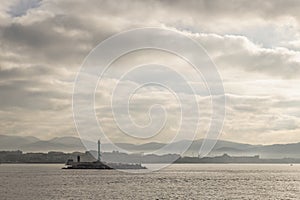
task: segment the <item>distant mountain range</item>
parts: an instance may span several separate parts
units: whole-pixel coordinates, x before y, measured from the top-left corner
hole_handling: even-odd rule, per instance
[[[26,137],[16,136],[0,135],[0,150],[21,150],[25,152],[38,152],[59,151],[68,152],[79,151],[84,152],[86,150],[79,138],[75,137],[59,137],[48,140],[41,140],[35,137]],[[259,155],[264,158],[283,158],[285,157],[300,158],[300,143],[264,145],[254,145],[234,142],[219,140],[210,154],[212,156],[220,155],[226,153],[235,156],[240,156]],[[166,145],[167,144],[151,142],[152,143],[147,143],[138,145],[126,143],[120,143],[114,144],[119,147],[128,151],[138,153],[145,153],[153,151]],[[190,143],[190,141],[182,140],[182,141],[171,143],[164,153],[169,154],[178,153],[178,149]],[[186,153],[186,155],[197,156],[199,150],[202,144],[203,140],[195,140]],[[110,144],[102,144],[101,150],[110,152],[116,150],[114,146]],[[94,147],[89,150],[96,150],[96,141],[85,141]]]

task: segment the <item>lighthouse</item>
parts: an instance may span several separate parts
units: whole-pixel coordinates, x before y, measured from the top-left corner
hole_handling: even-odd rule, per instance
[[[101,157],[100,146],[100,140],[98,140],[98,159],[96,160],[101,161]]]

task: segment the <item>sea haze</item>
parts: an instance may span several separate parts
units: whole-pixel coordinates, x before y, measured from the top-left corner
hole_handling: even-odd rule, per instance
[[[85,152],[86,150],[79,138],[73,137],[59,137],[48,140],[40,140],[34,137],[26,137],[14,136],[0,135],[0,150],[20,150],[26,152],[41,152],[58,151],[69,152],[80,151]],[[259,155],[263,158],[300,158],[300,143],[264,145],[254,145],[234,142],[219,140],[210,154],[212,156],[221,155],[225,153],[235,156],[248,156]],[[144,153],[151,152],[166,145],[163,143],[155,143],[148,143],[137,145],[126,143],[116,143],[117,146],[130,152],[137,153]],[[203,140],[195,140],[187,151],[185,155],[192,156],[197,156]],[[185,145],[185,143],[189,143],[189,141],[183,140],[178,142],[173,143],[166,149],[165,154],[177,154],[179,147]],[[117,150],[112,144],[101,144],[101,151],[109,152]],[[96,142],[85,141],[95,147],[88,150],[97,150],[97,146]]]

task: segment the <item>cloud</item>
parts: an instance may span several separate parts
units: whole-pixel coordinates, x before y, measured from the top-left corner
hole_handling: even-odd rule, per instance
[[[15,4],[11,6],[8,12],[12,17],[19,17],[25,15],[31,9],[39,7],[40,5],[41,0],[19,0],[19,1],[15,3]]]
[[[299,129],[299,125],[300,120],[298,116],[294,116],[292,112],[299,113],[299,108],[289,104],[284,104],[290,101],[289,98],[283,97],[279,98],[275,97],[247,96],[227,95],[227,113],[223,138],[225,139],[229,139],[233,137],[239,137],[238,142],[247,141],[258,144],[262,143],[267,144],[291,142],[293,138],[296,142],[298,137],[296,133]],[[297,104],[299,98],[292,100]],[[288,108],[293,107],[292,111]]]
[[[299,60],[294,59],[300,55],[300,52],[281,47],[273,48],[265,48],[259,45],[252,42],[244,36],[226,35],[223,36],[215,34],[195,34],[185,33],[188,35],[196,39],[207,50],[209,54],[221,70],[224,68],[224,71],[228,69],[233,68],[239,70],[244,70],[248,72],[256,73],[261,74],[265,74],[274,77],[274,76],[286,79],[292,78],[297,79],[299,78],[300,70],[300,64]]]
[[[216,1],[125,1],[94,1],[84,2],[76,0],[47,0],[43,1],[35,0],[20,1],[4,1],[0,6],[0,105],[2,134],[36,135],[45,138],[63,135],[76,135],[72,117],[71,101],[73,82],[84,58],[97,44],[113,34],[133,28],[154,26],[171,28],[197,40],[206,50],[216,64],[223,79],[228,100],[226,121],[224,129],[224,139],[256,143],[288,142],[300,139],[297,135],[299,120],[298,104],[300,95],[298,87],[300,74],[299,53],[299,26],[300,18],[298,1]],[[109,87],[115,84],[115,76],[122,72],[131,65],[155,60],[176,67],[183,72],[190,72],[189,66],[181,60],[161,52],[155,53],[147,51],[120,60],[111,71],[112,77],[108,77],[106,86]],[[200,108],[205,114],[201,127],[207,127],[210,106],[206,107],[207,99],[203,100],[205,95],[203,83],[192,82],[198,85],[198,93],[202,103]],[[109,115],[107,106],[99,108],[108,131],[115,130],[112,119]],[[165,93],[151,96],[172,108],[177,107]],[[173,117],[168,126],[169,131],[175,130],[177,118]],[[178,82],[175,91],[189,95]],[[108,97],[111,93],[105,87],[99,94]],[[147,101],[148,106],[149,93],[142,95],[137,99]],[[160,73],[159,79],[171,81],[167,74]],[[136,116],[144,116],[140,105],[136,111]],[[116,140],[121,138],[115,133]]]

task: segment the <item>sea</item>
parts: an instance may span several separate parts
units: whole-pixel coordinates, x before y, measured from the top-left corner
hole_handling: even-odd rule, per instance
[[[10,199],[17,200],[71,199],[69,200],[82,199],[89,199],[93,200],[106,199],[193,199],[259,199],[263,200],[272,199],[300,199],[300,165],[278,164],[273,165],[269,164],[174,164],[158,171],[149,173],[148,171],[137,173],[126,172],[114,170],[63,170],[61,164],[0,164],[0,200]]]

